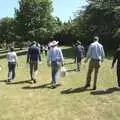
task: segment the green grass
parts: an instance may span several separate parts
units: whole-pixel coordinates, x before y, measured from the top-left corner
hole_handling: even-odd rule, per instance
[[[83,90],[81,88],[85,83],[88,64],[82,64],[81,72],[76,72],[72,71],[76,65],[72,64],[73,60],[70,54],[71,49],[67,48],[62,51],[64,51],[65,61],[66,67],[69,71],[67,76],[58,81],[61,85],[55,89],[51,89],[51,84],[50,86],[51,78],[50,69],[46,63],[46,58],[43,54],[42,64],[39,65],[39,69],[38,80],[35,85],[28,83],[29,78],[30,80],[28,68],[26,65],[26,56],[19,56],[19,66],[16,71],[16,77],[15,81],[10,84],[6,84],[4,80],[6,80],[7,76],[7,61],[4,59],[0,60],[0,64],[1,64],[3,69],[0,73],[0,104],[1,102],[0,109],[0,120],[120,120],[120,97],[119,92],[113,88],[116,86],[116,73],[111,70],[111,60],[106,59],[100,68],[100,72],[97,85],[97,91],[92,91],[91,89]]]

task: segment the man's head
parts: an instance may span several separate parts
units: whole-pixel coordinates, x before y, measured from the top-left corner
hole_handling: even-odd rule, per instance
[[[81,45],[81,43],[78,39],[76,42],[77,45]]]
[[[36,44],[36,41],[33,41],[32,44]]]
[[[37,44],[36,41],[32,41],[31,45],[29,46],[33,46]]]
[[[94,41],[99,41],[99,37],[98,36],[94,36]]]
[[[10,47],[10,50],[11,52],[15,50],[14,49],[13,47]]]

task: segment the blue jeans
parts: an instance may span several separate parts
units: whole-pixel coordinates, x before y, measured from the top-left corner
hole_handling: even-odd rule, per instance
[[[10,80],[15,78],[15,71],[16,63],[14,62],[8,62],[8,71],[9,69],[8,74],[8,79]]]
[[[56,61],[54,61],[51,63],[52,75],[52,84],[55,85],[56,85],[56,75],[59,69],[59,66]]]

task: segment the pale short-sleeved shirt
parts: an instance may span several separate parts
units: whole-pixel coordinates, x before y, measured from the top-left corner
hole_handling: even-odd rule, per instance
[[[16,62],[17,61],[17,57],[16,52],[12,51],[14,52],[8,52],[7,57],[8,62]]]

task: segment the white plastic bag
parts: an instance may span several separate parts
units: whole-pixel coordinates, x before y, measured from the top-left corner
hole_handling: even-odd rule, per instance
[[[60,72],[60,77],[65,77],[67,75],[67,71],[65,67],[61,67]]]

